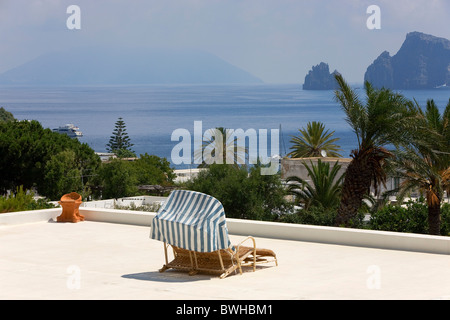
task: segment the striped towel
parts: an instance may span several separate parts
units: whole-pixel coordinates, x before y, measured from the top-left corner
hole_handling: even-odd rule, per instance
[[[168,243],[174,246],[189,250],[200,252],[210,252],[222,249],[228,249],[231,245],[225,219],[225,213],[222,204],[218,200],[211,196],[198,192],[183,190],[176,190],[171,193],[154,218],[152,224],[150,238]]]

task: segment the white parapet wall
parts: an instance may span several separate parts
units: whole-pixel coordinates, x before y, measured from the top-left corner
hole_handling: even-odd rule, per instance
[[[29,211],[16,212],[4,213],[0,214],[0,227],[5,226],[17,225],[22,224],[28,223],[45,222],[56,220],[56,217],[60,215],[62,209],[58,208],[53,209],[48,209]]]
[[[406,233],[382,231],[317,226],[281,223],[232,219],[227,219],[227,225],[230,233],[238,235],[247,235],[288,240],[303,241],[329,244],[355,246],[362,247],[397,250],[421,252],[441,254],[450,254],[450,237],[425,235]]]
[[[95,208],[80,208],[80,214],[84,216],[87,221],[107,222],[112,223],[126,224],[151,227],[151,222],[156,213],[152,212],[147,212],[127,210],[118,210]]]
[[[294,241],[301,241],[372,248],[420,252],[440,254],[450,254],[450,237],[379,231],[315,226],[235,219],[228,218],[226,223],[230,234],[237,235],[270,238]],[[151,227],[151,223],[156,213],[125,210],[118,210],[99,208],[80,208],[80,214],[84,216],[87,221],[92,221],[135,225]],[[29,223],[56,221],[57,216],[61,214],[62,208],[20,212],[0,214],[0,227]]]

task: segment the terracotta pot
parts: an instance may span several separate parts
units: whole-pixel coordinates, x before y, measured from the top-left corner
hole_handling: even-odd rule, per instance
[[[61,215],[57,217],[57,222],[71,222],[76,223],[80,221],[84,221],[84,216],[80,215],[79,211],[79,207],[82,202],[82,196],[75,192],[63,195],[58,203],[61,205],[63,210]]]

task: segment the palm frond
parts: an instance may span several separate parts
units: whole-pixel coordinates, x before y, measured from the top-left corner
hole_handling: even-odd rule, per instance
[[[296,196],[297,201],[303,205],[306,209],[313,205],[319,205],[325,208],[329,208],[336,207],[339,202],[341,189],[342,185],[343,175],[338,176],[341,166],[337,160],[331,169],[329,162],[323,162],[319,159],[316,165],[311,160],[309,166],[305,161],[303,164],[307,170],[309,179],[307,180],[295,176],[287,178],[289,193]]]
[[[299,136],[292,136],[291,143],[292,143],[291,152],[287,155],[294,158],[317,157],[321,157],[322,151],[325,151],[329,157],[341,157],[340,153],[341,149],[335,142],[339,141],[339,138],[332,138],[334,131],[325,130],[325,126],[320,122],[313,121],[308,123],[306,129],[299,129]]]
[[[336,74],[335,78],[338,84],[339,88],[338,90],[335,90],[335,100],[340,103],[341,106],[346,115],[346,121],[354,131],[358,140],[358,145],[361,145],[361,140],[364,135],[365,137],[365,125],[367,122],[367,116],[366,111],[361,102],[358,95],[346,82],[340,74]]]

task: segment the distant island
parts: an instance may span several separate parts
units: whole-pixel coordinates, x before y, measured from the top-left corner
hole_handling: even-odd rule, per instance
[[[305,77],[305,80],[303,86],[303,90],[333,90],[336,88],[337,84],[335,79],[335,75],[340,73],[336,70],[331,74],[329,70],[329,64],[322,62],[321,63],[313,67]]]
[[[262,83],[262,81],[248,72],[229,63],[212,54],[203,51],[182,49],[140,48],[129,49],[110,47],[88,47],[59,52],[47,53],[29,62],[0,74],[0,84],[17,85],[119,85],[124,84],[128,85],[135,84],[213,84]]]
[[[367,69],[364,80],[371,82],[374,86],[379,88],[383,87],[393,89],[429,89],[450,86],[450,42],[449,40],[418,32],[412,32],[407,34],[406,39],[397,54],[392,56],[385,50]]]

